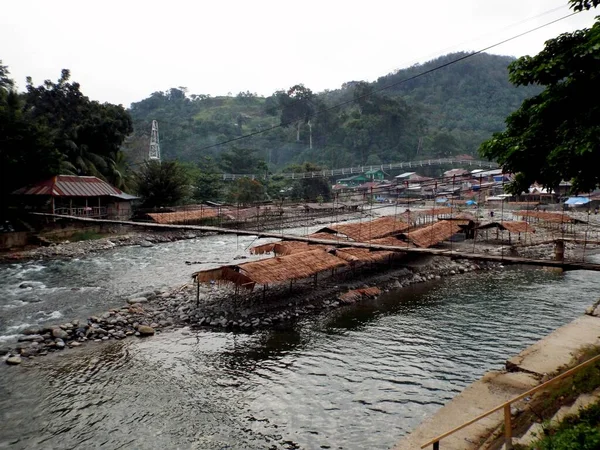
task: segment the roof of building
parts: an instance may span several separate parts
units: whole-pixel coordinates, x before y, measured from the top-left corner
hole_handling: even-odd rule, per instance
[[[345,261],[321,249],[316,249],[286,256],[270,258],[254,262],[250,262],[234,266],[225,266],[198,272],[192,275],[198,282],[219,281],[228,281],[252,289],[256,283],[263,285],[283,282],[291,280],[307,278],[317,273],[347,265]]]
[[[59,197],[89,197],[110,196],[122,198],[123,192],[110,184],[94,176],[57,175],[51,178],[17,190],[12,193],[16,195],[45,195]],[[123,198],[126,200],[133,198]]]
[[[479,226],[478,229],[482,229],[497,228],[501,230],[505,230],[511,233],[524,233],[535,232],[534,228],[525,221],[503,221],[501,222],[490,222]]]
[[[337,224],[318,230],[322,232],[339,233],[344,235],[357,242],[365,242],[374,239],[381,238],[398,234],[408,229],[409,225],[403,221],[390,216],[386,216],[371,221],[343,224]]]
[[[447,221],[443,220],[411,232],[400,235],[416,246],[423,248],[427,248],[440,243],[449,238],[460,231],[460,228],[456,221]]]
[[[580,205],[584,205],[590,202],[590,198],[586,197],[569,197],[564,203],[567,205],[571,205],[575,206]]]
[[[411,176],[412,175],[416,174],[416,172],[407,172],[400,174],[394,177],[397,179],[407,178]]]
[[[163,224],[183,224],[200,220],[217,217],[217,211],[213,209],[206,208],[202,209],[185,211],[158,213],[150,213],[146,214],[156,223]]]
[[[365,172],[365,175],[372,175],[380,173],[386,174],[387,173],[380,168],[376,168],[378,169],[371,169]]]

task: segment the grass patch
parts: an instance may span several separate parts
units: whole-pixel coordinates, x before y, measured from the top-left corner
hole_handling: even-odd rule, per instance
[[[600,449],[600,403],[596,403],[580,411],[578,415],[567,416],[560,424],[545,429],[545,435],[538,440],[527,447],[515,446],[515,449],[528,450],[595,450]]]
[[[85,231],[76,232],[73,234],[69,240],[72,242],[76,242],[83,241],[99,239],[103,237],[103,235],[95,231],[87,230],[88,231],[84,230]]]

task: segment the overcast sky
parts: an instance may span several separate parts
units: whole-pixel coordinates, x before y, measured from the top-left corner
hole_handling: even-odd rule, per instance
[[[0,17],[0,58],[9,68],[20,89],[25,86],[25,77],[30,75],[38,85],[45,79],[58,79],[61,68],[70,68],[73,80],[81,83],[83,92],[92,99],[128,105],[133,101],[139,101],[155,91],[181,86],[188,87],[189,93],[219,95],[247,90],[265,95],[301,82],[314,91],[339,88],[343,82],[354,80],[374,80],[384,74],[457,50],[476,50],[569,14],[566,0],[369,0],[306,0],[302,1],[272,0],[163,0],[63,0],[56,2],[37,0],[4,0]],[[520,56],[542,50],[544,41],[561,33],[591,26],[597,10],[582,13],[493,49],[490,53]]]

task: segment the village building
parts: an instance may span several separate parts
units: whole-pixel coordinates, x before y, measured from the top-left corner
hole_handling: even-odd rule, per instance
[[[93,176],[58,175],[48,179],[19,189],[13,192],[14,197],[25,210],[82,217],[128,220],[132,215],[132,208],[131,204],[137,197],[126,193],[104,181]]]

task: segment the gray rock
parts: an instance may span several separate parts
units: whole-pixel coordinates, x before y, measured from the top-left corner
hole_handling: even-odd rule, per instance
[[[138,328],[138,332],[139,334],[144,336],[153,335],[155,332],[154,328],[151,327],[146,325],[140,325]]]
[[[55,344],[56,348],[60,349],[64,349],[66,344],[65,343],[62,339],[57,338],[55,341]]]
[[[59,328],[54,328],[52,331],[52,336],[55,338],[61,339],[65,339],[68,338],[69,334],[65,331]]]
[[[18,342],[34,342],[32,341],[40,342],[44,340],[44,339],[41,335],[37,334],[34,334],[30,335],[21,336],[18,338]]]
[[[145,303],[149,300],[145,297],[134,297],[136,298],[131,298],[127,300],[127,303],[130,304],[138,304]]]
[[[82,345],[81,343],[77,341],[72,341],[74,342],[70,342],[69,345],[71,347],[78,347]]]
[[[17,365],[22,363],[22,360],[20,356],[12,356],[6,359],[6,364],[11,365]]]
[[[27,335],[39,335],[43,333],[44,332],[44,328],[40,327],[31,327],[22,331],[22,334]]]
[[[142,247],[152,247],[155,245],[150,242],[146,240],[142,240],[139,245]]]

